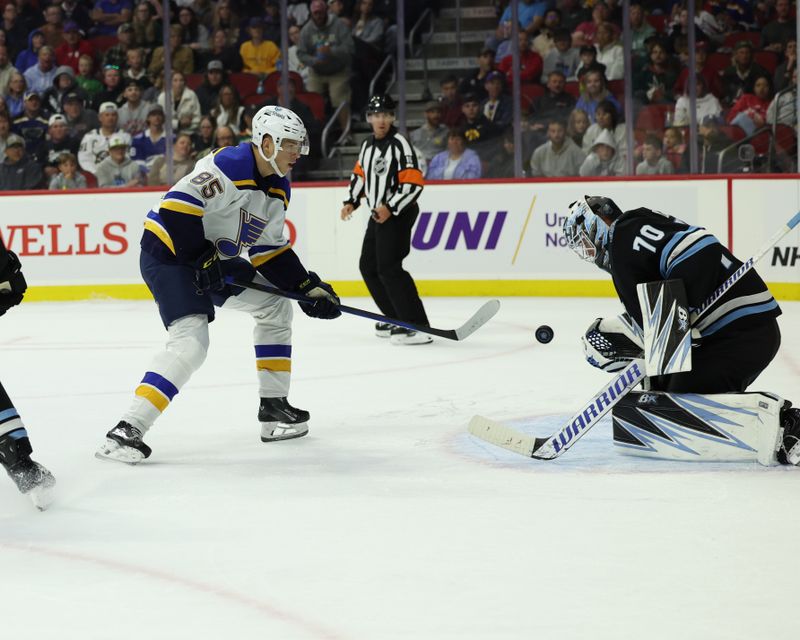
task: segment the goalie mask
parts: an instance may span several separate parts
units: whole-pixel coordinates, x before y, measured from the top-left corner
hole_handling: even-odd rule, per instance
[[[569,247],[583,260],[592,262],[605,271],[610,269],[610,258],[607,250],[610,238],[610,227],[600,216],[601,214],[615,221],[622,213],[618,206],[609,198],[598,196],[586,196],[570,205],[570,213],[564,223],[563,231]]]
[[[256,146],[260,155],[281,178],[286,174],[280,170],[275,162],[279,150],[291,151],[294,144],[299,155],[308,155],[309,147],[306,129],[301,119],[292,110],[279,106],[270,105],[261,108],[252,119],[252,141]],[[272,156],[266,157],[262,147],[262,141],[267,134],[272,138],[274,145]]]

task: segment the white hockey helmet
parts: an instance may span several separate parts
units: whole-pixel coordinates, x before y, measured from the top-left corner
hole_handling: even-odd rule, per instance
[[[306,129],[301,119],[291,110],[280,106],[268,105],[261,108],[254,116],[252,122],[252,141],[256,146],[263,159],[269,163],[279,176],[284,176],[275,163],[275,158],[282,147],[284,141],[295,141],[299,146],[299,155],[308,155],[309,147]],[[269,135],[274,143],[274,149],[271,158],[265,155],[262,148],[262,142],[265,135]]]
[[[608,270],[610,266],[609,256],[607,250],[610,239],[610,226],[597,214],[602,214],[614,220],[621,214],[621,210],[610,199],[596,196],[585,196],[570,205],[570,212],[564,223],[563,230],[568,246],[583,260],[592,262],[602,269]]]

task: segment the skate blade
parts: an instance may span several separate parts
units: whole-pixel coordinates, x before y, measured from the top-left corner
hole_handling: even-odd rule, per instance
[[[261,423],[261,442],[269,442],[299,438],[308,434],[308,423],[301,423],[294,425],[286,425],[276,422],[270,422],[268,423]]]
[[[95,457],[101,460],[106,460],[124,463],[131,465],[135,465],[142,461],[145,457],[142,452],[131,447],[123,446],[111,439],[107,439],[103,446],[95,453]]]

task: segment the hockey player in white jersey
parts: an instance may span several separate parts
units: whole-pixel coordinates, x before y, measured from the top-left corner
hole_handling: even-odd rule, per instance
[[[97,452],[98,457],[135,464],[152,454],[142,437],[204,361],[209,344],[208,324],[214,319],[214,305],[248,312],[255,320],[254,347],[260,397],[259,416],[262,442],[301,437],[308,432],[309,413],[288,404],[291,364],[291,302],[285,298],[225,284],[227,274],[239,280],[272,285],[316,299],[314,304],[299,303],[308,316],[332,320],[341,314],[334,290],[314,273],[306,270],[284,235],[285,212],[292,196],[286,175],[308,148],[306,128],[295,112],[277,105],[260,108],[252,123],[252,141],[219,149],[198,161],[193,171],[176,183],[147,215],[141,245],[140,267],[144,280],[153,294],[169,336],[165,349],[156,355],[137,388],[133,402]],[[239,256],[246,252],[249,261]]]

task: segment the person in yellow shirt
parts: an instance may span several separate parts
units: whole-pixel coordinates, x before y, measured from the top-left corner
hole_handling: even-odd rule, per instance
[[[240,55],[242,59],[244,72],[263,74],[269,74],[275,71],[277,63],[280,58],[280,50],[276,43],[269,40],[264,40],[264,25],[261,18],[255,17],[248,22],[248,29],[251,39],[243,43],[240,48]]]

